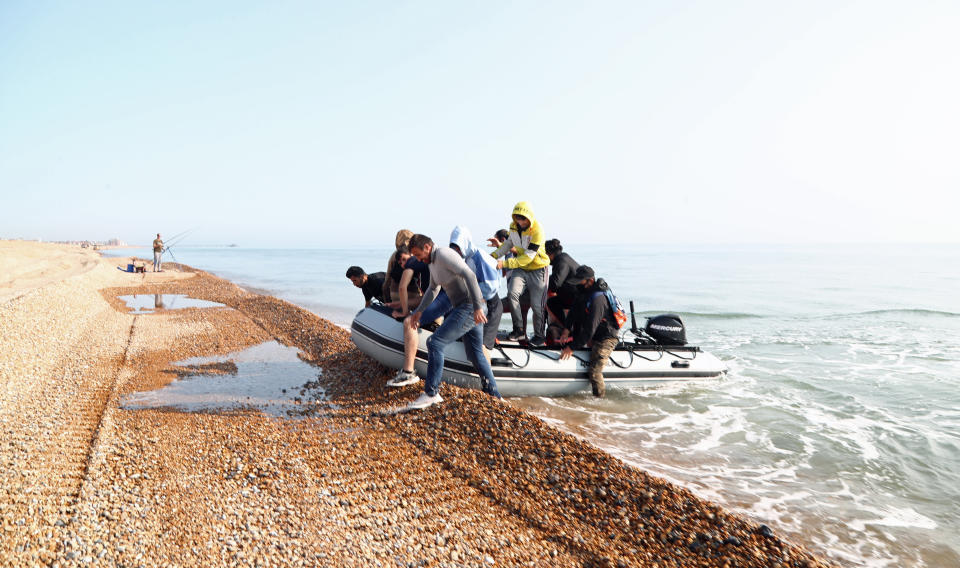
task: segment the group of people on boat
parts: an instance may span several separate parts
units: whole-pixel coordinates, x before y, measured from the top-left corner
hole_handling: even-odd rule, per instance
[[[409,409],[425,408],[442,401],[439,392],[446,346],[462,337],[466,353],[480,377],[483,392],[500,399],[490,362],[490,352],[495,348],[503,306],[499,294],[502,276],[507,278],[506,303],[511,315],[512,329],[506,339],[534,347],[561,346],[560,359],[570,358],[575,350],[591,348],[588,372],[594,396],[604,397],[603,369],[618,342],[622,313],[617,312],[616,300],[603,279],[596,278],[592,267],[578,264],[563,248],[558,239],[546,240],[544,232],[527,201],[515,205],[509,230],[499,230],[487,243],[495,249],[490,253],[476,246],[467,227],[455,226],[446,245],[437,245],[430,237],[407,230],[398,231],[386,271],[368,274],[360,266],[350,266],[345,276],[363,292],[366,307],[376,300],[393,309],[392,315],[404,323],[404,364],[387,385],[399,387],[420,381],[414,370],[420,324],[443,320],[427,341],[428,359],[423,394],[409,405]],[[531,316],[533,333],[528,341],[526,331],[528,310]]]

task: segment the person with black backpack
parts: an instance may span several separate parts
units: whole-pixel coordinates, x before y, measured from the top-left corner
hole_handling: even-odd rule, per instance
[[[575,350],[585,349],[589,344],[591,351],[588,374],[594,396],[602,398],[605,394],[605,387],[602,372],[609,359],[610,355],[619,343],[619,320],[615,315],[616,306],[611,306],[608,296],[609,287],[603,279],[596,279],[592,268],[582,264],[574,273],[579,282],[576,287],[578,292],[566,319],[560,341],[564,344],[569,336],[573,339],[561,350],[560,359],[564,360],[570,358]]]

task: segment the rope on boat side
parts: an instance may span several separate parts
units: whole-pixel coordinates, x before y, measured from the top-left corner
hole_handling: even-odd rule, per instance
[[[696,350],[692,351],[692,356],[688,358],[683,356],[668,349],[664,350],[670,354],[682,360],[691,361],[695,359],[697,355],[697,351]]]
[[[613,355],[616,351],[610,354],[609,361],[617,367],[621,369],[625,369],[629,368],[632,364],[634,359],[634,354],[632,348],[627,350],[630,354],[630,361],[626,365],[622,365],[614,359]]]
[[[498,344],[496,347],[500,352],[514,367],[519,368],[525,368],[529,364],[530,360],[530,354],[528,349],[526,352],[527,358],[524,364],[520,365],[511,357],[504,351],[503,346]]]
[[[638,357],[647,361],[653,362],[658,361],[663,358],[664,351],[659,345],[656,351],[658,357],[654,358],[650,358],[635,352],[636,345],[629,345],[629,349],[632,354]]]

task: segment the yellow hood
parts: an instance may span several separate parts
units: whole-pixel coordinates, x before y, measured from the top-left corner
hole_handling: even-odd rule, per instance
[[[535,218],[531,208],[528,202],[523,201],[516,204],[513,210],[512,215],[519,215],[525,217],[531,221],[531,226],[535,220]]]

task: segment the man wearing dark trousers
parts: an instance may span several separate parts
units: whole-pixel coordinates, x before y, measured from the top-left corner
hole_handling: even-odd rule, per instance
[[[579,282],[577,286],[578,293],[567,317],[561,337],[561,344],[570,336],[573,340],[561,350],[560,358],[565,360],[572,356],[574,350],[581,349],[591,346],[591,353],[588,374],[594,396],[602,398],[605,394],[605,387],[602,372],[609,359],[610,355],[619,342],[619,328],[606,296],[607,284],[603,279],[596,279],[592,268],[582,264],[574,273]]]

